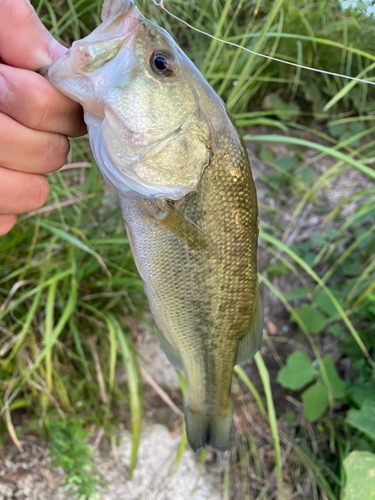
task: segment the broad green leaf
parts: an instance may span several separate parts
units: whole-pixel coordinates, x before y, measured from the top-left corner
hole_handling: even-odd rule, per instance
[[[352,426],[363,432],[372,439],[375,440],[375,401],[367,399],[363,404],[362,407],[358,410],[353,409],[349,410],[347,416],[346,421]]]
[[[359,122],[351,122],[350,127],[349,125],[350,130],[354,136],[355,135],[360,134],[366,130],[365,126],[361,122],[357,121]]]
[[[282,170],[287,171],[294,169],[297,165],[296,159],[295,156],[285,156],[278,160],[275,160],[274,163],[279,166]]]
[[[283,293],[285,297],[288,301],[307,297],[311,290],[309,288],[303,287],[299,287]]]
[[[366,400],[375,400],[375,382],[370,384],[354,385],[350,386],[347,390],[347,394],[358,407],[362,407]]]
[[[313,84],[315,83],[311,83],[305,87],[304,88],[305,98],[309,101],[314,101],[318,98],[320,97],[320,90],[317,85]]]
[[[318,235],[313,235],[311,238],[311,242],[314,247],[318,246],[319,247],[323,246],[326,243],[326,239],[320,234],[316,234]]]
[[[284,422],[291,423],[295,422],[296,418],[294,413],[292,412],[285,412],[283,415]]]
[[[332,397],[340,399],[345,396],[345,384],[343,380],[339,376],[336,370],[333,360],[331,356],[327,355],[323,359],[322,361],[324,365],[332,393]]]
[[[334,316],[338,315],[337,309],[330,298],[324,290],[321,290],[314,295],[314,302],[325,312],[330,316]],[[344,301],[345,293],[335,289],[329,289],[342,307],[344,306]]]
[[[297,351],[288,356],[286,366],[280,370],[277,377],[277,381],[284,387],[294,390],[300,389],[313,380],[315,371],[312,365],[312,362],[307,355],[300,351]]]
[[[316,178],[316,174],[314,170],[310,168],[307,167],[297,174],[296,178],[297,182],[301,182],[303,184],[311,184]]]
[[[373,453],[366,451],[353,451],[345,458],[343,464],[346,477],[346,483],[342,495],[341,500],[371,500],[375,498],[375,456]]]
[[[328,101],[323,97],[322,96],[313,106],[313,108],[314,118],[319,121],[324,120],[324,119],[329,117],[329,113],[324,111],[326,105]]]
[[[313,421],[317,419],[323,415],[326,410],[328,406],[328,393],[326,388],[320,383],[316,383],[303,392],[301,398],[302,398],[304,414],[309,421]]]
[[[259,154],[259,158],[264,162],[266,163],[270,163],[274,161],[274,158],[275,156],[272,150],[268,148],[262,148]]]
[[[344,132],[345,130],[345,126],[337,121],[337,120],[333,121],[328,122],[328,127],[329,133],[333,136],[337,138],[341,136]]]
[[[343,273],[345,276],[351,276],[349,277],[355,276],[359,274],[362,268],[362,264],[361,261],[355,260],[351,261],[346,261],[344,262],[342,267]]]
[[[264,99],[264,107],[267,109],[272,109],[277,117],[282,120],[292,120],[300,114],[300,110],[298,106],[294,103],[287,103],[281,99],[277,94],[271,94]]]
[[[303,322],[307,330],[311,333],[319,333],[325,328],[326,324],[326,320],[324,316],[318,310],[313,307],[309,305],[303,305],[293,311],[291,317],[292,321],[298,322],[298,318]]]
[[[344,339],[346,335],[344,330],[341,325],[337,324],[332,325],[328,330],[333,336],[337,337],[341,340],[343,340]]]

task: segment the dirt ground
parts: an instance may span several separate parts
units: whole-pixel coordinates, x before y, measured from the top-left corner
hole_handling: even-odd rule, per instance
[[[146,422],[142,431],[142,439],[139,451],[138,464],[131,481],[127,481],[127,471],[130,463],[131,443],[131,436],[125,432],[115,452],[97,451],[95,465],[105,479],[105,486],[98,489],[98,498],[105,500],[188,500],[221,500],[221,494],[214,474],[199,469],[198,463],[191,450],[186,450],[176,472],[174,472],[175,459],[180,439],[180,433],[171,433],[165,425]],[[3,448],[0,457],[0,499],[5,500],[68,500],[70,497],[67,490],[58,485],[64,478],[62,469],[49,469],[48,447],[42,443],[23,439],[24,453],[19,453],[15,446],[9,444]]]

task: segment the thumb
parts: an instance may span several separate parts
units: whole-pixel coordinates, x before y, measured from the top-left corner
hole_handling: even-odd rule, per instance
[[[50,34],[41,22],[32,6],[28,0],[0,0],[0,58],[4,63],[16,67],[35,71],[48,64],[67,51],[67,49],[57,42]]]

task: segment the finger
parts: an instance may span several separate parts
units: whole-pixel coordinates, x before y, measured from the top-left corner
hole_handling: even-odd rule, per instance
[[[60,93],[39,74],[29,71],[0,64],[0,111],[15,120],[30,128],[38,130],[59,133],[73,137],[85,134],[86,130],[83,118],[83,112],[81,106]]]
[[[0,21],[0,57],[6,64],[17,67],[36,71],[45,65],[49,64],[59,56],[63,54],[67,49],[58,43],[50,34],[41,22],[35,12],[28,0],[0,0],[0,8],[1,12]]]
[[[31,174],[10,170],[0,167],[0,214],[6,215],[22,213],[37,209],[43,205],[47,199],[49,192],[49,185],[47,179],[42,175]]]
[[[65,162],[69,149],[69,141],[65,136],[58,134],[34,130],[26,127],[7,116],[0,113],[0,165],[9,169],[32,173],[44,174],[52,172],[59,169]]]
[[[17,220],[17,216],[15,215],[5,214],[7,215],[0,215],[0,236],[2,236],[9,232],[13,227],[15,224]]]

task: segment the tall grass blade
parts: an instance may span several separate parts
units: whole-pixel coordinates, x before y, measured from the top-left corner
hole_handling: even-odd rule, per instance
[[[46,345],[50,345],[50,339],[53,335],[54,323],[54,312],[56,297],[57,285],[58,281],[54,281],[49,288],[47,296],[46,311],[45,326],[44,337],[44,341]],[[48,393],[52,391],[52,348],[47,351],[46,356],[46,379]]]
[[[126,335],[113,315],[109,313],[108,318],[115,328],[117,338],[124,364],[128,377],[128,381],[132,429],[132,435],[133,439],[131,457],[129,471],[129,479],[131,479],[136,465],[141,432],[141,426],[143,410],[142,399],[143,394],[141,388],[142,387],[137,358],[135,352],[132,348],[130,343]]]
[[[259,350],[254,357],[263,385],[267,403],[267,408],[272,439],[275,456],[276,469],[277,481],[280,498],[281,500],[285,500],[283,488],[282,470],[282,466],[279,435],[275,410],[272,395],[269,373]]]
[[[264,416],[266,415],[266,411],[265,409],[259,393],[245,372],[239,365],[235,365],[234,370],[234,371],[241,379],[248,388],[253,396],[255,400],[262,415]]]
[[[87,245],[83,243],[75,237],[64,231],[57,228],[45,221],[38,221],[38,225],[47,229],[54,234],[58,236],[72,245],[82,250],[95,257],[102,268],[108,276],[112,276],[109,271],[101,256]]]

